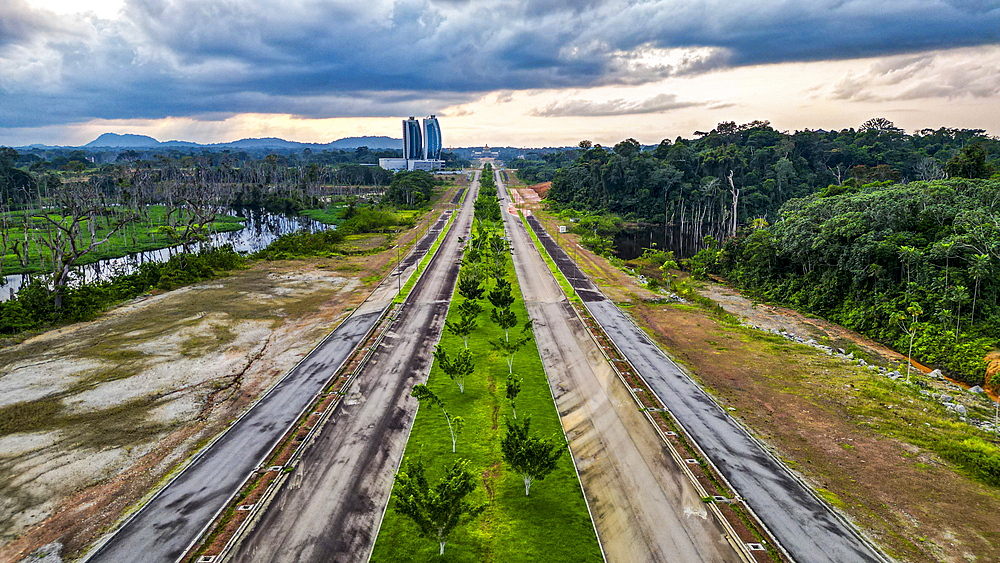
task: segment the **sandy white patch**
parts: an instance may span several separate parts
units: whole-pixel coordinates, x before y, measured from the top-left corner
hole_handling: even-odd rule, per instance
[[[0,376],[0,407],[22,402],[32,401],[69,388],[75,381],[74,376],[99,368],[103,365],[99,361],[76,358],[55,358],[38,362],[24,362],[16,364]]]
[[[18,433],[0,437],[0,458],[9,457],[18,457],[50,446],[56,443],[61,436],[61,432],[57,431],[48,431],[46,432]]]

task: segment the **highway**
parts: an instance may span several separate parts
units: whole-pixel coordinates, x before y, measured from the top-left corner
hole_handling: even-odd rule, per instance
[[[418,404],[409,394],[412,385],[425,381],[430,368],[434,346],[439,340],[458,273],[462,249],[457,237],[467,237],[471,229],[474,199],[477,193],[478,172],[451,230],[388,330],[386,337],[356,378],[349,393],[313,445],[305,454],[288,486],[280,491],[248,538],[242,544],[232,560],[242,562],[297,562],[365,561],[369,555]]]
[[[737,562],[741,560],[716,519],[710,516],[698,492],[673,460],[659,436],[634,403],[624,383],[620,381],[573,310],[518,218],[505,210],[503,214],[513,250],[514,262],[529,315],[533,320],[535,340],[543,362],[605,553],[609,561]],[[505,192],[499,171],[496,176],[499,193]]]
[[[888,560],[879,553],[851,526],[839,518],[792,475],[786,466],[774,458],[659,349],[614,303],[607,299],[553,240],[534,217],[529,217],[529,223],[562,272],[574,287],[587,308],[660,399],[768,528],[795,561],[815,563],[883,562]]]
[[[86,557],[85,561],[104,563],[156,562],[171,563],[182,557],[255,468],[259,466],[279,440],[382,315],[396,295],[398,283],[396,270],[376,288],[369,298],[344,321],[315,349],[239,419],[218,439],[197,456],[189,466],[157,494],[139,511]],[[399,272],[404,283],[447,222],[451,212],[446,210],[401,264]]]

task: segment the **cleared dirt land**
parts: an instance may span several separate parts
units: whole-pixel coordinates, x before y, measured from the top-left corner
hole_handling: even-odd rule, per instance
[[[775,335],[722,322],[719,316],[701,307],[651,302],[662,297],[639,287],[634,278],[576,244],[576,235],[561,235],[561,241],[589,275],[705,387],[819,493],[894,557],[902,561],[1000,561],[1000,491],[971,477],[930,450],[926,441],[976,432],[929,397],[914,393],[867,369]],[[853,346],[871,358],[899,359],[897,355],[847,330],[765,304],[757,304],[724,287],[705,285],[700,290],[731,312],[744,317],[747,324],[793,331],[806,338],[824,339],[835,346]],[[985,400],[966,393],[960,397],[973,413]],[[550,217],[544,224],[553,233],[559,223]]]
[[[0,561],[15,561],[46,543],[61,541],[63,557],[77,555],[195,451],[225,427],[338,324],[363,299],[396,260],[394,248],[376,255],[259,263],[224,278],[127,303],[92,322],[68,326],[0,349]],[[371,247],[383,243],[384,235],[377,235]],[[404,238],[410,241],[418,227]]]

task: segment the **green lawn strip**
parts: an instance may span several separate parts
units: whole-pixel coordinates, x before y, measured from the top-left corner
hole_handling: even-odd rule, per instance
[[[327,207],[319,208],[304,209],[300,211],[300,215],[304,216],[319,222],[330,225],[336,225],[342,222],[344,210],[347,206],[345,202],[337,202]]]
[[[133,253],[157,250],[178,245],[177,241],[158,229],[166,224],[167,209],[163,206],[153,206],[148,209],[149,220],[133,227],[131,225],[121,229],[111,236],[109,240],[81,258],[76,264],[83,265],[105,259],[122,257]],[[40,242],[29,237],[29,259],[26,267],[22,267],[12,250],[3,258],[3,274],[32,273],[47,273],[51,271],[50,251]],[[243,218],[226,215],[219,215],[211,227],[212,232],[226,232],[239,230],[244,228]],[[9,234],[11,241],[24,241],[25,212],[18,211],[9,213],[8,219],[12,224]],[[30,220],[35,229],[44,232],[48,223],[40,216],[36,214]],[[99,240],[107,235],[108,229],[99,224],[95,234]],[[89,233],[86,220],[81,228],[89,242]],[[50,214],[53,219],[58,220],[60,215]],[[186,217],[180,217],[176,221],[183,222]]]
[[[503,397],[508,368],[504,357],[491,350],[489,339],[503,338],[503,332],[489,318],[490,304],[484,299],[485,311],[479,316],[479,328],[469,337],[469,347],[473,352],[477,371],[467,379],[465,394],[434,364],[427,384],[443,401],[450,414],[462,416],[466,422],[465,431],[459,435],[457,453],[451,453],[451,441],[446,422],[439,408],[423,405],[418,411],[403,457],[422,459],[427,466],[429,480],[433,483],[456,459],[469,459],[477,476],[493,472],[492,486],[494,497],[486,511],[472,523],[456,529],[447,545],[444,557],[439,557],[437,542],[417,537],[417,527],[408,519],[397,514],[390,503],[371,557],[371,561],[602,561],[602,555],[567,446],[556,470],[543,480],[533,483],[530,497],[525,497],[522,476],[509,470],[501,459],[500,439],[504,431],[504,417],[512,415],[509,402]],[[517,403],[518,417],[531,416],[533,433],[563,441],[561,426],[536,347],[529,344],[515,355],[513,370],[524,379]],[[457,352],[463,346],[461,338],[445,333],[440,342],[447,350]],[[511,309],[522,323],[528,316],[522,300],[518,299]],[[471,498],[476,503],[487,502],[487,493],[481,481]],[[518,298],[520,291],[512,265],[508,264],[508,277]],[[458,321],[457,307],[449,310],[449,321]]]
[[[582,302],[572,286],[558,268],[554,261],[543,246],[535,233],[528,223],[523,213],[519,209],[518,214],[526,230],[536,247],[544,261],[569,299],[574,302],[582,306]]]

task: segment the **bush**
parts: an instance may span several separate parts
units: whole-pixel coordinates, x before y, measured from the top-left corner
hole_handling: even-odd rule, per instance
[[[336,246],[342,242],[344,237],[340,230],[326,230],[314,233],[299,232],[283,235],[274,241],[266,248],[254,254],[254,258],[269,260],[276,260],[315,256],[327,256],[335,252]]]
[[[402,226],[411,226],[415,223],[412,218],[402,220],[398,219],[395,213],[386,210],[367,208],[353,210],[342,224],[338,227],[338,231],[346,235],[364,233],[379,232],[391,227]]]
[[[1000,486],[1000,448],[980,438],[974,437],[959,442],[949,440],[938,444],[936,449],[943,458],[962,467],[987,483],[994,486]]]

